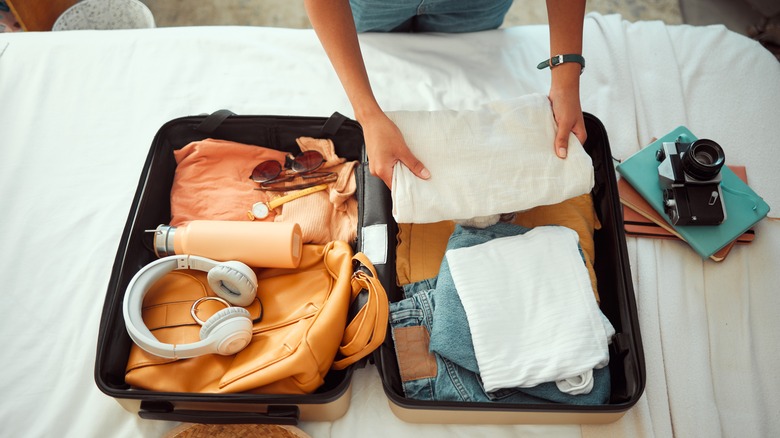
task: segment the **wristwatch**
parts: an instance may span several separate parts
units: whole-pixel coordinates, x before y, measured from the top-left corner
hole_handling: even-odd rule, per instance
[[[267,202],[258,202],[254,204],[248,214],[251,220],[266,218],[270,213],[273,210],[288,202],[328,188],[328,184],[321,184],[316,186],[310,187],[272,200]]]

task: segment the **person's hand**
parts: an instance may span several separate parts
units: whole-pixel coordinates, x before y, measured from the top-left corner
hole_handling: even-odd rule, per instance
[[[379,178],[391,189],[393,170],[396,163],[401,162],[413,172],[418,178],[428,179],[430,174],[423,164],[410,151],[398,127],[381,111],[374,115],[360,122],[363,127],[366,150],[369,160],[369,169],[371,174]]]
[[[557,128],[557,132],[554,144],[555,152],[558,157],[565,158],[568,151],[568,139],[573,132],[580,142],[584,144],[587,137],[580,101],[579,93],[581,66],[575,62],[565,62],[551,68],[551,86],[549,96]],[[550,55],[567,54],[582,54],[582,43],[585,0],[546,0],[550,33]]]
[[[557,131],[554,143],[555,152],[558,157],[563,158],[567,157],[569,133],[574,133],[579,141],[584,144],[587,138],[587,134],[584,123],[584,119],[581,108],[578,87],[557,87],[553,86],[550,91],[549,97],[557,127]]]

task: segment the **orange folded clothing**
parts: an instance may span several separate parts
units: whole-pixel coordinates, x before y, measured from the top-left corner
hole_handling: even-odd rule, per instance
[[[286,193],[257,190],[258,184],[249,178],[256,165],[267,160],[274,160],[284,164],[287,153],[269,148],[216,139],[205,139],[193,142],[174,152],[177,165],[171,190],[171,226],[181,226],[192,220],[216,220],[245,221],[257,219],[248,214],[254,204],[260,202],[269,202]],[[316,150],[322,154],[325,160],[320,170],[337,173],[337,180],[328,184],[327,190],[310,194],[286,203],[270,212],[262,221],[296,222],[300,225],[305,243],[323,244],[335,240],[354,241],[357,233],[357,201],[354,197],[356,186],[354,174],[355,163],[336,156],[333,143],[329,140],[302,137],[297,140],[301,151]]]
[[[437,276],[445,252],[448,240],[454,229],[454,224],[451,220],[427,224],[399,224],[398,241],[396,259],[396,269],[398,285],[404,285]],[[590,194],[584,194],[556,204],[536,207],[516,214],[513,223],[529,228],[547,225],[558,225],[567,227],[577,232],[596,299],[598,299],[597,281],[593,264],[595,260],[595,246],[593,238],[594,230],[599,229],[601,225],[596,215]]]
[[[286,152],[223,140],[206,139],[191,143],[174,153],[177,165],[171,190],[171,226],[180,226],[192,220],[248,220],[246,212],[255,203],[261,201],[266,202],[271,199],[270,193],[256,190],[257,184],[249,178],[254,167],[262,161],[273,160],[284,162]],[[273,211],[268,219],[273,219]]]

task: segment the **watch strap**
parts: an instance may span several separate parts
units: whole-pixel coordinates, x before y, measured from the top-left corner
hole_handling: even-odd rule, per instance
[[[552,68],[563,63],[570,62],[575,62],[581,65],[581,74],[584,70],[585,66],[585,60],[583,56],[578,54],[559,54],[541,62],[537,65],[537,69]]]

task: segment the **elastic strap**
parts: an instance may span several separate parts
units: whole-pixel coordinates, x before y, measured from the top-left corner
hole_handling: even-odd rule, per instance
[[[752,210],[756,212],[758,205],[755,197],[748,193],[734,189],[721,183],[721,186],[723,190],[730,193],[744,198],[753,203]]]

